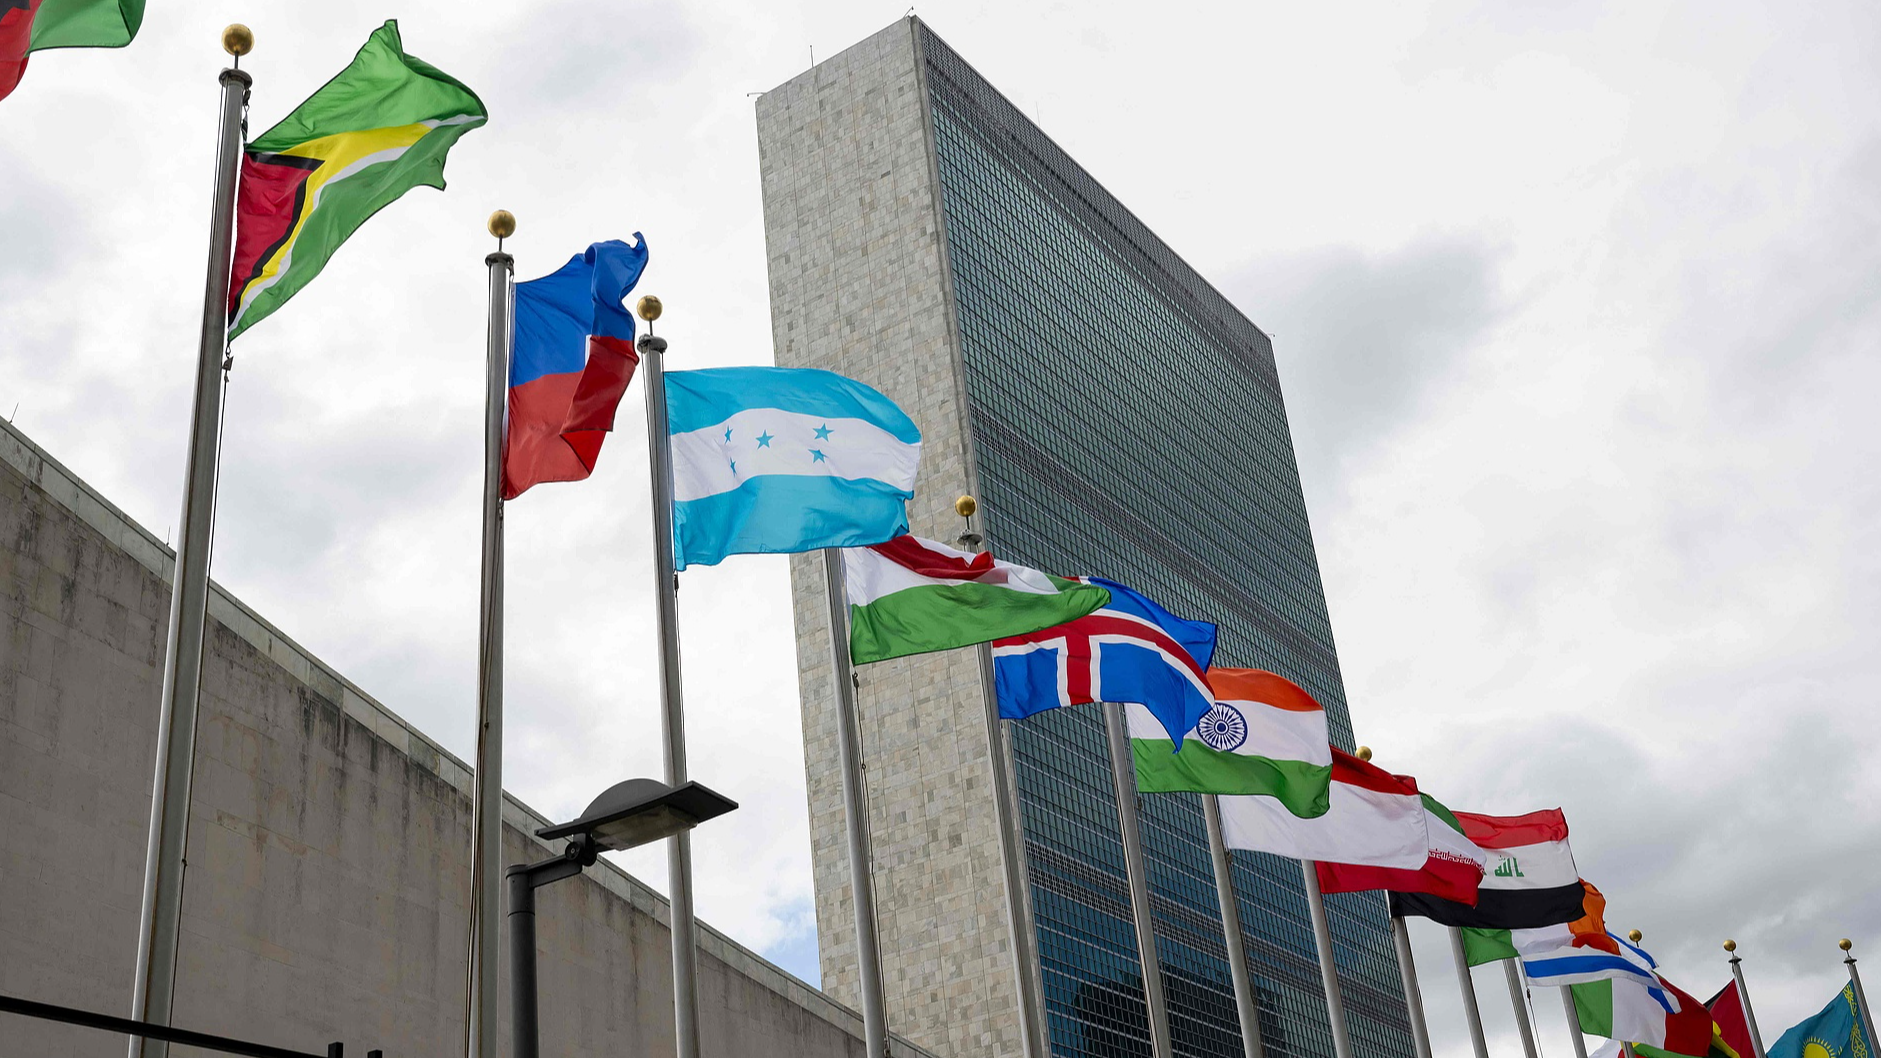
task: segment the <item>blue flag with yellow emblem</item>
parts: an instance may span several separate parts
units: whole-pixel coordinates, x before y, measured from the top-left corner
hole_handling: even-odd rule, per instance
[[[1845,987],[1821,1012],[1791,1028],[1768,1050],[1768,1058],[1874,1058],[1873,1043],[1866,1038],[1852,986]]]

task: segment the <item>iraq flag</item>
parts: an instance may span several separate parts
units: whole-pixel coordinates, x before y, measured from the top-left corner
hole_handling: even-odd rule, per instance
[[[1426,894],[1394,892],[1389,897],[1393,916],[1422,916],[1447,926],[1486,929],[1531,929],[1577,921],[1583,917],[1586,894],[1568,845],[1568,828],[1560,809],[1548,809],[1513,817],[1498,817],[1459,812],[1454,814],[1467,838],[1487,853],[1487,864],[1475,907]]]

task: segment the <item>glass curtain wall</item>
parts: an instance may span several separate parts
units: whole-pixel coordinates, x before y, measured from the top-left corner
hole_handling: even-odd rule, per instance
[[[1351,727],[1270,341],[925,27],[920,29],[986,530],[1000,557],[1059,573],[1107,575],[1144,591],[1178,613],[1220,623],[1217,665],[1270,668],[1301,683],[1327,707],[1335,743],[1352,748]],[[1146,1018],[1101,710],[1092,707],[1053,711],[1014,726],[1015,758],[1053,1050],[1065,1058],[1149,1054]],[[1198,1058],[1239,1058],[1237,1024],[1199,798],[1184,793],[1142,796],[1141,817],[1176,1052]],[[1234,853],[1236,884],[1262,1008],[1265,1044],[1273,1058],[1331,1058],[1333,1050],[1298,864],[1263,854]],[[1382,898],[1360,893],[1328,900],[1354,1045],[1367,1058],[1413,1053]]]

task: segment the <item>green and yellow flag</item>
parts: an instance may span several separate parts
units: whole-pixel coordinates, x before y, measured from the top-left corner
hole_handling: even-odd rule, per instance
[[[10,94],[22,77],[31,53],[43,50],[74,47],[122,47],[130,43],[140,27],[144,12],[144,0],[0,0],[0,100]]]
[[[416,185],[444,188],[443,170],[448,150],[462,134],[487,122],[487,112],[476,94],[455,79],[404,51],[395,19],[374,32],[350,65],[280,122],[247,146],[242,171],[229,304],[230,340],[267,316],[316,277],[341,244],[371,216]]]

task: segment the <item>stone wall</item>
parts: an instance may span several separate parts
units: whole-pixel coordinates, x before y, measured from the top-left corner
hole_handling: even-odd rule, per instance
[[[830,368],[878,388],[909,413],[923,431],[922,467],[909,518],[914,534],[949,542],[963,529],[953,501],[973,489],[972,463],[923,83],[911,19],[905,19],[763,95],[757,113],[776,362],[781,366]],[[989,756],[985,697],[976,655],[963,650],[868,665],[860,671],[859,706],[889,1023],[896,1032],[940,1054],[981,1056],[1020,1054],[1022,1046]],[[825,583],[820,556],[801,555],[792,564],[819,940],[825,988],[845,1002],[856,1003],[855,932],[837,751]]]
[[[219,588],[213,594],[193,798],[174,1025],[313,1052],[338,1039],[356,1056],[375,1046],[392,1058],[461,1055],[471,786],[467,767]],[[123,1016],[130,1005],[172,558],[167,548],[12,428],[0,423],[0,993]],[[543,1053],[576,1056],[672,1054],[672,1023],[665,899],[606,862],[538,894]],[[703,1045],[707,1056],[862,1056],[856,1014],[703,925],[699,963]],[[0,1014],[0,1055],[121,1057],[122,1037]],[[547,822],[513,799],[505,804],[507,862],[542,859],[555,851],[528,835]],[[897,1040],[896,1055],[923,1053]]]

